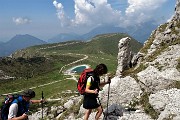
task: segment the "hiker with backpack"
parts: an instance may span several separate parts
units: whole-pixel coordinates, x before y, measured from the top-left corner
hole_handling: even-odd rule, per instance
[[[110,83],[110,79],[106,82],[100,83],[100,76],[102,76],[102,75],[107,73],[108,70],[106,65],[104,64],[100,64],[98,65],[97,65],[95,69],[88,73],[87,78],[87,80],[85,90],[84,98],[83,102],[83,106],[86,110],[84,118],[84,120],[88,120],[89,116],[91,113],[93,109],[97,109],[97,114],[96,112],[95,120],[98,120],[101,115],[103,111],[103,109],[101,105],[100,101],[96,100],[98,99],[98,93],[100,89],[100,86]]]
[[[22,92],[22,93],[15,98],[14,98],[12,102],[9,103],[10,105],[8,109],[4,107],[4,111],[2,107],[2,113],[1,114],[2,120],[27,120],[28,118],[28,113],[29,105],[35,103],[41,103],[45,101],[41,99],[42,100],[30,100],[35,97],[35,92],[33,90],[29,89]]]

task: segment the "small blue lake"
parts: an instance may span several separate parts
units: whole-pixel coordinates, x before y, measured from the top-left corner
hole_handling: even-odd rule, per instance
[[[85,65],[81,65],[83,66],[78,66],[74,68],[71,70],[73,72],[80,73],[88,66]]]

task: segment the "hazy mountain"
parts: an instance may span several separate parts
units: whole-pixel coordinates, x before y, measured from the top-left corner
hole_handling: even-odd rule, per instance
[[[141,23],[141,25],[134,26],[125,28],[118,27],[108,26],[101,26],[94,29],[90,31],[90,32],[83,35],[81,36],[85,39],[89,39],[96,35],[100,34],[113,33],[126,33],[138,41],[142,43],[147,40],[153,30],[155,30],[155,27],[156,29],[158,25],[152,24],[155,22],[153,21],[148,21],[150,22]]]
[[[30,35],[26,34],[27,35],[17,35],[12,38],[8,41],[6,43],[0,44],[0,56],[7,56],[11,54],[13,52],[17,50],[25,48],[31,46],[43,44],[46,44],[46,42]]]
[[[142,25],[138,25],[130,27],[125,28],[110,26],[100,26],[93,29],[89,32],[85,34],[81,35],[78,35],[73,33],[59,34],[59,35],[52,38],[48,40],[49,43],[53,43],[62,42],[70,40],[87,40],[91,39],[95,36],[99,34],[114,33],[126,33],[128,34],[138,41],[142,43],[147,40],[151,33],[158,25],[153,24],[154,22],[152,21],[148,21],[150,22],[142,23],[140,24]]]
[[[4,43],[5,42],[0,41],[0,45]]]
[[[49,43],[55,43],[68,41],[73,40],[86,40],[84,41],[91,39],[95,36],[100,34],[113,33],[124,33],[125,31],[125,29],[124,28],[109,26],[101,26],[97,27],[93,29],[89,32],[85,34],[81,35],[79,35],[72,33],[63,33],[56,36],[48,40]]]
[[[154,24],[153,25],[154,21],[148,21],[150,22],[142,23],[140,24],[142,25],[138,25],[133,27],[129,27],[126,29],[126,33],[127,33],[135,39],[142,43],[144,43],[144,41],[146,41],[150,35],[152,31],[156,29],[156,28],[159,26]]]
[[[62,33],[48,40],[48,43],[54,43],[63,42],[71,40],[80,40],[83,38],[81,36],[74,33]]]
[[[95,36],[99,34],[114,33],[124,33],[125,31],[125,29],[124,28],[109,26],[101,26],[97,27],[93,29],[89,32],[83,35],[82,34],[82,38],[86,39],[84,40],[90,39]]]

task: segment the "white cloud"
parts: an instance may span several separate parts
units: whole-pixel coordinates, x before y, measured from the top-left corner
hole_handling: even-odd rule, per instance
[[[74,21],[76,25],[85,25],[89,26],[93,25],[108,24],[116,23],[121,20],[121,11],[117,11],[112,9],[111,5],[107,3],[107,0],[78,0],[74,0],[75,2],[75,17]]]
[[[17,25],[19,25],[31,23],[31,20],[29,18],[17,17],[18,18],[13,17],[13,22]]]
[[[60,21],[62,26],[66,26],[70,25],[75,26],[90,26],[95,25],[110,24],[114,24],[118,23],[121,19],[121,11],[113,10],[110,4],[107,3],[107,0],[74,0],[75,4],[75,8],[74,12],[75,14],[75,18],[70,20],[65,14],[62,4],[57,2],[58,1],[54,0],[54,2],[53,3],[56,8],[57,11],[57,15]]]
[[[53,3],[56,8],[57,11],[57,15],[60,20],[62,26],[70,26],[68,27],[75,26],[81,26],[85,27],[92,26],[103,25],[105,24],[117,26],[122,26],[124,27],[137,24],[151,20],[152,18],[156,16],[153,14],[160,6],[168,0],[127,0],[127,7],[124,15],[123,16],[122,11],[113,9],[110,3],[109,4],[107,0],[74,0],[75,5],[74,7],[74,11],[75,16],[72,20],[65,14],[64,9],[62,4],[57,2],[56,0]],[[123,1],[121,0],[117,0],[117,2],[121,2]],[[124,4],[126,0],[123,0]]]
[[[156,12],[156,10],[164,4],[167,0],[128,0],[129,5],[125,12],[126,14],[126,16],[125,16],[127,20],[126,19],[125,24],[131,24],[130,22],[134,23],[135,24],[142,23],[140,22],[145,22],[151,19],[154,19],[152,18],[156,16],[152,13]]]
[[[62,4],[57,2],[58,1],[54,0],[53,3],[54,7],[55,6],[57,13],[56,12],[58,19],[59,17],[60,23],[61,21],[61,26],[64,27],[65,26],[69,26],[71,23],[69,17],[67,17],[64,11],[64,8]]]

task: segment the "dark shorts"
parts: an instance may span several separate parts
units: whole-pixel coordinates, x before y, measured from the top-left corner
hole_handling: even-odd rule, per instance
[[[88,95],[84,95],[83,106],[83,108],[88,109],[94,109],[99,107],[100,105],[98,102],[97,97],[95,96]]]

